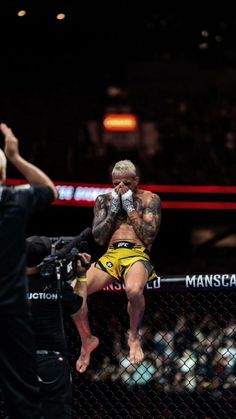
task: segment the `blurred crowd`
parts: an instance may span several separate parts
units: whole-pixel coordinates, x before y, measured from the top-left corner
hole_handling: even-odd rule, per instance
[[[134,386],[142,386],[150,383],[154,384],[157,391],[168,393],[175,392],[210,392],[217,398],[223,395],[226,390],[236,391],[236,319],[229,318],[227,309],[223,307],[226,301],[229,308],[231,300],[221,296],[222,302],[221,309],[217,308],[213,309],[213,301],[218,299],[216,293],[209,308],[209,312],[206,308],[207,297],[202,296],[203,305],[198,305],[198,312],[192,310],[190,314],[182,311],[177,316],[171,311],[167,314],[157,308],[152,315],[152,319],[146,319],[146,323],[140,331],[140,335],[145,352],[145,359],[139,366],[132,365],[128,358],[128,351],[124,338],[124,331],[121,326],[117,325],[117,319],[112,316],[107,333],[112,344],[111,349],[108,341],[103,341],[103,349],[107,342],[111,351],[105,350],[100,367],[88,371],[89,377],[93,382],[103,382],[124,383],[130,390]],[[161,305],[170,303],[173,297],[168,297],[166,302],[162,301]],[[182,306],[183,300],[188,304],[185,297],[181,297],[179,302]],[[178,303],[172,302],[173,310],[178,307]],[[204,304],[206,310],[202,316]]]

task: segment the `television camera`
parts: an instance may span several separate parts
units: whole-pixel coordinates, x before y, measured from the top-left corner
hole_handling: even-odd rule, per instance
[[[85,263],[81,257],[80,254],[84,252],[90,253],[89,246],[89,239],[92,237],[91,228],[88,228],[83,231],[78,236],[74,237],[68,237],[50,238],[51,242],[51,254],[45,257],[42,262],[38,266],[40,271],[40,275],[46,280],[55,279],[62,279],[70,282],[76,277],[77,273],[77,263],[79,259],[83,268],[88,269],[91,263]]]

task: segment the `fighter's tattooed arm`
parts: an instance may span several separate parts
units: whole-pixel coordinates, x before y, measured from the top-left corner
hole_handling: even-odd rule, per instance
[[[95,240],[98,244],[102,245],[109,241],[110,238],[115,229],[115,222],[117,217],[117,213],[111,212],[110,203],[110,198],[108,194],[99,195],[96,200],[94,208],[94,216],[92,230],[93,235]]]
[[[137,211],[133,211],[128,214],[129,219],[133,227],[135,232],[141,241],[145,244],[147,248],[150,248],[158,232],[160,226],[161,220],[161,202],[159,197],[155,194],[151,194],[148,199],[147,203],[143,204],[140,201],[141,206],[142,218]]]

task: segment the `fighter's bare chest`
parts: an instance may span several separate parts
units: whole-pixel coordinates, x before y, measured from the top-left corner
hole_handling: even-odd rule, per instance
[[[119,225],[123,224],[124,223],[130,224],[131,223],[126,211],[122,209],[117,214],[116,224]],[[143,205],[142,201],[139,197],[135,197],[133,201],[134,203],[134,208],[141,218],[143,214]]]

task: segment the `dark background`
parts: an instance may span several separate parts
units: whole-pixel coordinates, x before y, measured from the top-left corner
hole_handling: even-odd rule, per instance
[[[63,180],[96,182],[99,176],[108,181],[108,167],[112,160],[97,161],[87,127],[87,121],[100,121],[111,99],[107,96],[107,88],[113,85],[118,86],[128,92],[129,104],[142,121],[158,120],[162,133],[172,111],[171,104],[187,99],[198,116],[207,109],[206,115],[211,114],[211,104],[221,103],[226,98],[230,101],[231,121],[235,102],[236,70],[236,20],[230,8],[222,8],[207,11],[201,4],[167,11],[148,2],[139,5],[125,2],[96,4],[65,1],[37,2],[29,1],[9,1],[1,5],[0,22],[1,50],[0,63],[0,120],[9,124],[20,140],[20,148],[23,155],[41,167],[55,180]],[[187,211],[163,210],[162,225],[153,249],[153,258],[160,273],[211,272],[234,271],[234,259],[235,245],[217,247],[209,246],[198,251],[192,240],[193,228],[211,228],[214,233],[232,228],[234,235],[235,211]],[[196,183],[234,185],[235,175],[223,177],[227,163],[216,168],[213,177],[211,164],[204,162],[205,151],[193,152],[195,161],[201,161],[205,171],[200,181],[195,175],[194,163],[176,148],[169,147],[166,162],[168,170],[153,178],[153,183]],[[53,236],[78,234],[81,230],[91,224],[93,215],[91,208],[62,208],[53,206],[46,211],[33,216],[28,227],[28,234],[45,234]],[[217,125],[219,115],[215,113],[207,128],[215,137],[221,126]],[[62,11],[66,13],[65,21],[56,21],[55,14]],[[8,177],[20,177],[9,164]],[[27,14],[22,18],[17,17],[17,10],[26,8]],[[206,118],[196,120],[202,130],[207,123]],[[69,144],[74,155],[66,162]],[[180,176],[174,169],[178,165],[184,169]],[[88,165],[86,143],[90,144]],[[207,39],[202,35],[203,29],[209,32]],[[208,49],[200,47],[206,40],[208,44]],[[144,178],[148,167],[143,166],[142,171]],[[188,146],[191,153],[194,148],[189,141]]]
[[[117,86],[127,93],[122,99],[138,116],[140,125],[154,121],[158,127],[164,152],[153,162],[142,160],[142,140],[131,156],[141,164],[141,183],[236,186],[235,157],[236,139],[236,20],[234,12],[227,3],[218,5],[196,2],[174,8],[167,3],[161,6],[148,2],[102,2],[9,0],[0,5],[0,120],[10,125],[19,139],[22,155],[41,167],[56,181],[93,182],[108,182],[109,167],[115,160],[127,157],[127,152],[102,154],[101,121],[108,106],[117,105],[117,100],[108,96],[108,86]],[[134,417],[156,416],[158,411],[168,418],[176,413],[176,417],[235,417],[235,379],[229,391],[219,368],[220,384],[206,392],[199,386],[198,392],[166,393],[162,385],[156,384],[129,391],[118,381],[118,385],[105,378],[99,378],[99,372],[107,374],[103,362],[104,354],[110,356],[109,367],[115,362],[115,354],[111,344],[117,332],[124,341],[126,328],[125,301],[117,294],[98,293],[92,297],[91,310],[96,332],[101,340],[101,349],[95,352],[88,375],[78,376],[74,370],[74,363],[78,355],[79,344],[77,335],[68,340],[73,372],[76,418],[78,410],[81,417]],[[152,259],[158,273],[163,275],[235,272],[235,211],[163,210],[161,228],[152,249]],[[220,294],[217,290],[197,293],[157,292],[149,295],[144,323],[152,333],[166,328],[175,332],[174,341],[177,348],[192,348],[192,334],[196,336],[202,331],[205,342],[212,332],[225,338],[231,320],[234,328],[235,293],[232,289]],[[92,224],[93,208],[73,207],[61,207],[52,205],[48,210],[32,215],[26,235],[42,234],[52,237],[75,235]],[[189,200],[205,199],[235,202],[235,195],[188,196]],[[97,122],[99,142],[94,144],[89,128],[89,121]],[[175,327],[175,319],[186,316],[181,340]],[[225,134],[232,134],[233,147],[228,150],[224,143]],[[91,242],[94,258],[104,250]],[[9,163],[8,177],[21,177]],[[56,21],[55,14],[62,11],[66,13],[65,21]],[[17,17],[17,11],[24,8],[28,12],[24,18]],[[172,382],[174,375],[170,368],[168,381]],[[193,238],[196,232],[200,238],[198,242]],[[181,113],[182,104],[188,110]],[[160,194],[162,201],[166,199],[165,194]],[[75,333],[69,325],[69,333]],[[209,31],[206,38],[203,31]],[[199,343],[197,352],[202,350]],[[207,361],[207,369],[212,364]]]

